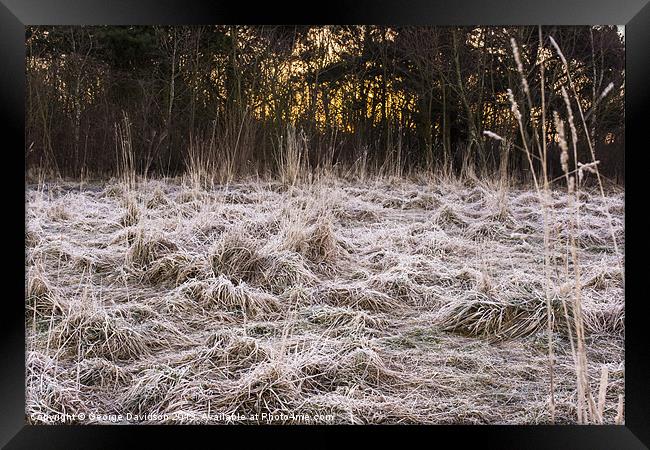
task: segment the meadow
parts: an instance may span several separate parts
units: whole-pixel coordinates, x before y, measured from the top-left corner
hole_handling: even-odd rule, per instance
[[[613,186],[606,189],[584,188],[574,194],[552,188],[544,199],[529,187],[493,182],[489,178],[416,176],[350,177],[327,175],[299,181],[255,178],[207,186],[186,178],[114,180],[106,182],[41,182],[26,185],[26,416],[31,423],[47,423],[52,414],[76,415],[65,423],[469,423],[474,424],[621,423],[624,387],[624,190]]]

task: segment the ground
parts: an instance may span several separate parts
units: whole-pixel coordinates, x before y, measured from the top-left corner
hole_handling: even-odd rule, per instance
[[[547,300],[553,313],[555,422],[576,423],[576,378],[571,346],[575,290],[573,258],[566,238],[575,236],[590,377],[596,398],[603,366],[608,370],[603,420],[613,424],[624,388],[623,193],[611,191],[604,197],[591,188],[580,193],[578,228],[570,228],[573,207],[562,189],[553,192],[547,229],[552,246],[545,264],[544,211],[535,192],[519,188],[497,189],[495,183],[419,180],[344,181],[332,178],[292,187],[275,182],[251,181],[206,189],[186,186],[179,181],[146,180],[129,189],[117,182],[97,184],[57,183],[28,186],[26,193],[26,249],[27,415],[30,422],[137,423],[283,422],[366,423],[548,423],[550,418]]]

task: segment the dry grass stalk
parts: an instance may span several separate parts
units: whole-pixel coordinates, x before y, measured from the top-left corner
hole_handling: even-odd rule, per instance
[[[297,133],[293,126],[287,126],[286,135],[282,136],[279,150],[277,156],[277,164],[279,173],[279,177],[283,185],[294,186],[301,176],[310,172],[308,159],[306,138],[304,133]]]
[[[115,124],[116,159],[117,163],[117,174],[123,184],[127,190],[133,189],[136,184],[136,170],[132,145],[131,127],[131,123],[127,113],[123,111],[121,123]]]

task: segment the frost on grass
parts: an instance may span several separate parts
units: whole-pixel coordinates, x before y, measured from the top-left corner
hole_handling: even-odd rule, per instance
[[[204,190],[171,181],[148,181],[130,189],[110,181],[106,186],[49,185],[27,189],[25,317],[28,343],[26,409],[30,422],[47,422],[40,413],[164,414],[163,423],[207,423],[232,421],[227,414],[268,414],[330,414],[329,423],[548,423],[548,303],[555,355],[556,422],[574,423],[576,387],[571,342],[574,331],[575,283],[563,270],[573,265],[567,244],[573,236],[580,264],[580,295],[591,377],[596,381],[603,366],[610,374],[604,409],[605,422],[615,422],[618,395],[623,393],[624,281],[623,255],[615,253],[611,234],[624,249],[623,194],[612,192],[605,197],[587,190],[581,192],[579,228],[570,236],[567,231],[571,216],[565,193],[553,192],[550,259],[558,270],[545,273],[543,218],[536,193],[523,190],[497,191],[488,184],[397,180],[356,183],[334,178],[288,188],[272,182],[247,182]],[[273,421],[291,423],[300,420],[278,416]],[[613,218],[610,229],[606,208]]]

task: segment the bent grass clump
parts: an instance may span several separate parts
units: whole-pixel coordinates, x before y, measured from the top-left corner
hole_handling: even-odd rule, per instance
[[[261,344],[259,340],[252,337],[231,333],[227,338],[227,340],[213,339],[214,343],[198,357],[200,361],[209,361],[211,367],[215,367],[219,369],[227,371],[230,377],[235,377],[237,372],[249,369],[271,359],[274,351],[266,345]]]
[[[474,223],[468,227],[467,236],[474,240],[480,241],[483,240],[490,240],[494,241],[508,239],[511,234],[505,226],[499,221],[486,222]]]
[[[268,252],[268,256],[265,257],[265,266],[262,273],[260,284],[274,294],[281,294],[286,290],[297,286],[308,287],[313,285],[318,281],[318,277],[308,268],[304,259],[300,254],[288,251],[276,250]]]
[[[623,287],[624,277],[623,270],[616,268],[599,268],[594,273],[587,277],[581,286],[592,288],[598,290],[605,290],[614,287]]]
[[[180,385],[188,382],[185,376],[189,369],[187,367],[183,368],[177,368],[164,364],[160,364],[153,367],[144,369],[132,375],[132,383],[128,388],[124,390],[119,398],[119,402],[123,407],[126,413],[128,412],[139,417],[149,414],[163,414],[170,401],[174,400],[174,389]]]
[[[625,315],[623,302],[603,305],[598,308],[585,308],[583,312],[583,318],[585,330],[588,334],[611,335],[618,335],[623,336],[625,329]]]
[[[125,201],[125,211],[123,216],[120,220],[120,224],[125,227],[129,227],[137,225],[139,223],[141,216],[140,208],[139,208],[137,200],[133,195],[128,195]]]
[[[178,246],[173,242],[163,237],[154,237],[150,236],[142,229],[138,229],[134,238],[126,254],[126,263],[138,271],[146,271],[157,260],[162,257],[178,250]]]
[[[190,281],[180,286],[180,291],[185,298],[196,301],[203,308],[210,310],[217,310],[233,312],[242,314],[246,317],[254,318],[276,313],[281,310],[281,305],[275,296],[253,288],[243,282],[236,284],[224,276],[198,281]]]
[[[126,198],[128,194],[126,186],[122,183],[113,182],[109,182],[102,192],[102,195],[107,198],[120,199]]]
[[[515,339],[530,336],[536,333],[546,330],[547,324],[546,304],[544,297],[495,298],[479,292],[471,292],[458,300],[443,306],[438,314],[438,325],[444,330],[472,336],[482,337],[495,341],[507,339]],[[554,302],[554,308],[555,317],[551,318],[552,322],[559,325],[564,323],[560,302]]]
[[[148,282],[154,285],[170,284],[177,286],[191,279],[203,279],[211,277],[211,268],[208,261],[199,256],[180,252],[174,252],[153,261],[149,267],[144,271],[144,279]]]
[[[336,306],[347,306],[359,309],[377,312],[384,312],[399,309],[400,305],[388,295],[362,286],[324,286],[317,288],[317,291],[313,294],[315,298],[322,299],[325,303]]]
[[[335,368],[337,380],[343,380],[347,384],[366,384],[372,386],[379,386],[385,383],[392,383],[395,379],[399,377],[399,373],[389,369],[376,351],[368,347],[362,346],[351,350],[342,356]]]
[[[130,375],[124,369],[113,362],[101,357],[84,358],[74,370],[79,370],[79,380],[83,385],[90,386],[98,386],[104,388],[113,388],[127,384],[130,380]]]
[[[322,263],[327,264],[334,264],[339,258],[344,257],[347,253],[344,243],[337,237],[330,219],[325,217],[320,217],[311,225],[306,225],[301,223],[293,224],[291,228],[287,230],[284,243],[285,247],[302,255],[309,261],[316,264]]]
[[[390,303],[396,305],[415,305],[426,304],[430,298],[429,291],[426,286],[422,286],[412,279],[408,269],[397,267],[370,277],[366,284],[371,289],[382,293],[390,299]]]
[[[88,412],[88,405],[80,398],[78,385],[75,379],[64,377],[62,371],[57,368],[56,360],[38,351],[27,351],[26,358],[26,413],[28,423],[51,424],[62,423],[59,418],[74,411],[78,414]],[[71,423],[69,419],[66,423]]]
[[[25,242],[26,248],[34,248],[38,246],[41,242],[41,235],[35,228],[26,227],[25,232]]]
[[[164,191],[158,186],[154,190],[149,197],[146,204],[146,208],[153,209],[167,207],[171,205],[171,203]]]
[[[53,316],[57,316],[63,314],[65,307],[63,302],[43,273],[43,268],[37,269],[32,267],[27,275],[26,302],[26,318],[35,320],[42,319],[49,319]]]
[[[110,361],[131,360],[141,357],[149,353],[148,342],[150,338],[144,331],[128,323],[122,317],[110,315],[101,308],[94,307],[90,305],[72,305],[69,314],[63,317],[60,321],[52,330],[48,337],[48,345],[53,348],[57,348],[82,358],[89,357],[101,357]]]
[[[450,226],[465,228],[467,225],[467,221],[457,212],[455,208],[450,205],[444,205],[436,211],[433,219],[434,223],[439,224],[444,230]]]
[[[55,222],[61,222],[70,220],[71,216],[69,212],[63,203],[57,202],[50,207],[47,212],[48,218]]]
[[[387,321],[375,315],[370,314],[365,311],[360,311],[349,306],[342,307],[323,305],[317,305],[306,308],[301,311],[301,315],[306,318],[309,322],[321,326],[326,327],[326,333],[336,336],[342,335],[359,336],[371,336],[378,335],[385,326]]]
[[[237,232],[225,232],[218,240],[213,247],[210,254],[210,260],[215,276],[223,275],[235,281],[242,281],[252,282],[258,279],[262,272],[264,266],[265,260],[258,250],[257,244],[251,239]]]
[[[245,416],[253,416],[257,414],[259,418],[259,423],[266,423],[259,414],[276,415],[290,411],[296,411],[302,399],[301,390],[302,375],[292,364],[286,364],[279,360],[274,360],[260,363],[253,369],[234,382],[226,386],[221,398],[217,400],[226,410],[233,411]]]

